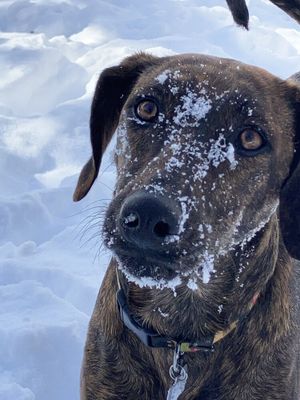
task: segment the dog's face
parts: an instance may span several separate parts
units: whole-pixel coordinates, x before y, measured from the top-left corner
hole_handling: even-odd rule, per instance
[[[98,90],[107,91],[102,96],[109,96],[109,88],[104,75],[100,78],[93,105],[91,124],[92,132],[93,158],[84,169],[77,191],[77,198],[82,197],[95,179],[102,152],[116,127],[117,138],[116,161],[118,176],[114,199],[108,208],[104,229],[105,244],[116,253],[121,268],[129,278],[138,279],[141,284],[146,277],[146,284],[159,284],[160,280],[177,284],[183,281],[191,288],[218,278],[222,271],[226,257],[239,253],[249,246],[275,218],[283,186],[290,172],[291,165],[296,168],[294,139],[296,130],[296,111],[298,88],[278,79],[262,70],[233,61],[197,55],[185,55],[159,59],[140,55],[127,60],[119,72],[119,76],[128,74],[126,83],[114,72],[110,85],[117,93],[116,104],[105,104]],[[105,140],[93,137],[93,129],[97,129],[97,118],[110,118],[102,134]]]

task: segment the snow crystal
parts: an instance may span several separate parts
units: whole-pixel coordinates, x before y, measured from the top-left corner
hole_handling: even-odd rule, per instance
[[[181,74],[179,70],[172,71],[168,69],[158,75],[155,79],[157,81],[161,84],[164,84],[168,79],[169,81],[167,87],[174,96],[179,90],[179,88],[176,82],[180,76]]]
[[[217,140],[218,141],[215,141],[211,140],[212,144],[212,145],[208,153],[208,161],[211,162],[214,167],[218,167],[219,166],[221,162],[225,161],[227,159],[230,163],[230,168],[234,170],[237,165],[237,161],[235,160],[234,153],[234,148],[232,144],[230,142],[227,146],[226,141],[226,140],[223,134],[221,134]]]
[[[136,215],[131,213],[132,214],[130,214],[124,218],[124,223],[126,224],[137,221],[137,217]]]
[[[165,167],[168,172],[171,172],[174,167],[179,168],[183,167],[185,165],[183,161],[181,161],[177,158],[173,156],[172,158],[171,156],[166,164],[166,167]]]
[[[223,161],[228,160],[230,164],[230,169],[235,169],[238,164],[237,160],[235,158],[234,148],[231,143],[227,144],[224,135],[220,134],[218,140],[211,139],[210,142],[211,146],[209,150],[204,150],[197,155],[200,160],[197,164],[197,168],[195,172],[193,177],[194,181],[201,180],[206,177],[211,163],[216,169]]]
[[[202,273],[202,277],[203,283],[207,284],[210,280],[211,275],[214,271],[214,259],[215,259],[214,255],[206,253],[205,251],[204,258],[204,259],[201,263]]]
[[[186,90],[186,94],[181,96],[180,99],[182,105],[175,107],[175,114],[173,119],[175,124],[182,127],[198,127],[201,119],[205,118],[206,114],[211,110],[211,100],[206,97],[204,88],[201,91],[201,96],[191,90],[187,88]]]
[[[278,207],[279,203],[279,201],[277,201],[271,206],[270,207],[269,214],[253,229],[249,232],[243,240],[239,244],[242,250],[244,249],[248,242],[249,242],[254,238],[256,234],[262,230],[270,220],[272,216],[276,211]]]
[[[179,87],[174,85],[173,86],[169,86],[169,88],[172,94],[175,95],[179,92]]]
[[[117,145],[115,149],[115,153],[116,155],[124,158],[125,162],[119,169],[120,174],[125,174],[126,177],[130,179],[131,175],[127,170],[127,167],[128,163],[133,160],[132,159],[131,150],[129,145],[128,138],[126,123],[123,121],[124,122],[120,123],[116,131],[117,137]]]
[[[169,313],[164,313],[159,306],[157,310],[162,317],[165,318],[169,317]]]
[[[193,291],[196,291],[198,288],[197,284],[195,280],[195,279],[190,278],[190,279],[188,280],[187,287]]]
[[[237,160],[235,159],[235,155],[234,146],[230,143],[229,142],[226,154],[226,157],[230,163],[230,167],[231,169],[235,169],[238,164]]]
[[[164,243],[167,244],[174,243],[179,241],[180,237],[179,235],[174,234],[172,235],[167,235],[164,240]]]
[[[164,71],[154,79],[157,80],[160,84],[164,84],[164,83],[168,78],[171,72],[172,71],[168,69]]]
[[[205,238],[203,226],[201,223],[198,228],[198,230],[200,233],[199,237],[200,239],[204,239]]]
[[[123,156],[128,159],[131,159],[130,148],[128,141],[127,127],[124,121],[120,123],[116,131],[119,143],[118,142],[118,146],[115,151],[118,156]],[[124,118],[126,118],[125,114],[124,113]]]
[[[164,194],[165,190],[161,185],[157,184],[151,184],[147,185],[144,185],[144,189],[149,193],[152,193],[162,195]]]
[[[179,222],[179,226],[178,233],[179,235],[184,232],[185,229],[184,226],[189,217],[188,206],[188,204],[191,200],[187,197],[182,197],[178,199],[180,203],[182,212],[180,218]]]
[[[210,224],[205,224],[205,226],[207,230],[208,233],[212,233],[213,228],[212,227]]]

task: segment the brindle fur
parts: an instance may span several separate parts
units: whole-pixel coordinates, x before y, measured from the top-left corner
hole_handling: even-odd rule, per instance
[[[156,184],[163,186],[165,195],[176,202],[179,195],[192,197],[195,202],[179,241],[163,248],[169,250],[178,271],[193,271],[197,257],[208,247],[213,253],[221,240],[225,248],[235,236],[236,244],[215,259],[214,271],[208,283],[196,278],[197,290],[189,289],[186,278],[175,290],[147,288],[128,282],[120,272],[121,280],[131,312],[146,326],[175,339],[193,341],[227,328],[229,324],[244,315],[237,328],[216,344],[214,353],[199,352],[184,355],[188,368],[188,378],[186,389],[179,399],[188,400],[299,400],[300,389],[299,310],[300,275],[297,261],[300,257],[300,169],[299,165],[300,105],[300,88],[293,80],[283,81],[260,69],[231,60],[198,55],[186,55],[158,58],[143,54],[138,54],[124,60],[119,66],[105,70],[100,77],[93,101],[91,119],[92,158],[83,169],[74,196],[77,201],[86,195],[98,173],[102,155],[118,124],[127,126],[129,148],[133,156],[129,161],[120,150],[116,156],[118,179],[114,197],[107,211],[104,233],[105,242],[117,255],[122,242],[117,222],[122,204],[133,193]],[[152,349],[147,347],[121,323],[116,303],[117,282],[115,257],[109,266],[101,287],[89,327],[82,369],[81,400],[143,399],[164,400],[171,383],[169,372],[173,354],[169,349]],[[183,146],[188,146],[184,138],[189,134],[191,140],[208,142],[224,129],[236,135],[240,128],[249,124],[260,125],[267,133],[271,146],[268,151],[253,157],[235,155],[238,165],[232,170],[227,160],[215,168],[211,167],[203,180],[193,182],[193,169],[197,161],[193,155],[184,156],[184,168],[174,168],[170,174],[163,168],[169,156],[168,144],[162,149],[168,127],[166,119],[171,120],[173,112],[188,85],[199,91],[204,85],[209,95],[216,98],[212,108],[198,127],[183,127],[179,139]],[[156,96],[166,118],[155,125],[142,125],[131,118],[135,97],[142,94]],[[180,91],[174,94],[170,92],[170,78],[159,85],[156,78],[165,70],[181,72],[176,83]],[[273,213],[267,223],[253,237],[241,244],[250,231],[270,214],[270,205],[280,200],[279,211]],[[139,259],[136,253],[121,259],[132,274],[139,276]],[[155,273],[170,280],[175,273],[160,261]],[[201,222],[212,225],[212,231],[206,232],[204,242],[200,240],[198,227]],[[245,213],[235,231],[231,229],[242,209]],[[145,273],[152,276],[155,263],[151,259]],[[261,294],[249,313],[248,307],[256,293]],[[222,93],[227,93],[224,101],[219,97]],[[252,106],[255,112],[248,112]]]
[[[237,24],[242,26],[248,29],[249,19],[249,14],[246,2],[245,0],[226,0],[232,14],[234,20]],[[300,23],[300,0],[270,0],[272,3],[280,8],[299,23]]]

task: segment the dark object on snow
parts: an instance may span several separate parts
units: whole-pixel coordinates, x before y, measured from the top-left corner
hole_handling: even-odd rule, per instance
[[[232,60],[193,54],[159,58],[141,53],[125,59],[120,65],[104,70],[99,79],[93,100],[90,120],[92,156],[81,172],[73,200],[78,201],[86,195],[97,177],[103,153],[117,128],[117,147],[115,158],[118,173],[114,197],[107,209],[103,233],[105,244],[114,254],[101,287],[89,327],[82,369],[81,400],[165,400],[170,387],[181,392],[180,400],[300,400],[299,376],[300,366],[299,331],[300,259],[300,175],[299,147],[300,137],[300,87],[297,83],[297,75],[286,82],[261,69]],[[178,371],[183,374],[181,385],[173,386],[169,371],[172,377]]]
[[[226,0],[233,17],[234,20],[237,24],[242,26],[248,29],[249,19],[249,14],[247,6],[245,0]]]
[[[233,16],[234,20],[237,24],[242,26],[248,29],[249,18],[249,14],[247,6],[245,0],[226,0],[229,7]],[[280,8],[299,23],[300,23],[300,0],[269,0],[274,4]]]

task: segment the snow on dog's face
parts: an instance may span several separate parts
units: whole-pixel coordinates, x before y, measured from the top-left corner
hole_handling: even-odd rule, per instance
[[[193,287],[200,278],[205,284],[218,272],[216,267],[219,259],[238,247],[243,248],[267,224],[277,208],[282,172],[276,171],[276,147],[281,135],[275,134],[274,128],[278,129],[275,113],[265,113],[273,104],[273,99],[269,96],[262,80],[245,81],[239,65],[235,63],[215,66],[212,62],[194,63],[183,60],[178,63],[159,67],[141,76],[131,92],[123,109],[117,131],[118,139],[116,158],[119,174],[115,197],[108,211],[105,231],[108,246],[114,250],[124,271],[143,281],[142,277],[169,279],[178,284],[178,277],[188,277],[188,285]],[[173,213],[177,218],[177,225],[173,232],[164,232],[159,243],[152,246],[128,239],[123,233],[121,225],[127,222],[121,210],[126,198],[141,192],[163,199],[167,206],[172,203]],[[127,215],[132,218],[132,228],[138,229],[139,222],[135,210]],[[232,78],[233,68],[237,76]]]
[[[276,213],[281,186],[288,173],[293,154],[291,118],[282,119],[282,115],[290,115],[285,99],[278,95],[282,81],[262,70],[233,61],[197,55],[185,55],[157,59],[143,72],[139,72],[134,82],[127,88],[128,94],[120,111],[120,116],[116,130],[117,138],[116,160],[118,175],[115,196],[107,211],[104,233],[105,243],[116,255],[121,269],[129,280],[133,280],[141,286],[173,287],[183,282],[192,290],[221,278],[227,259],[240,252],[255,250],[255,238],[262,234]],[[242,271],[248,265],[246,261],[236,267]]]

